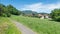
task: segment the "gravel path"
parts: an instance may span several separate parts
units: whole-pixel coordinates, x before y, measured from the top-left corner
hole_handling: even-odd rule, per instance
[[[34,32],[33,31],[22,24],[16,21],[11,20],[16,26],[22,33],[23,34],[37,34]]]

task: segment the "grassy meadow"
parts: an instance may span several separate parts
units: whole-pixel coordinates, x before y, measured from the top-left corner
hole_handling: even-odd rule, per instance
[[[60,34],[60,22],[50,21],[52,20],[46,19],[42,19],[29,17],[19,16],[12,16],[11,19],[13,19],[25,25],[34,31],[35,31],[40,34]]]
[[[6,17],[0,17],[0,34],[21,34],[21,33],[11,21]]]

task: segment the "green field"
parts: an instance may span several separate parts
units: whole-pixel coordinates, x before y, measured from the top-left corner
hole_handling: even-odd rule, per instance
[[[25,25],[34,31],[35,31],[40,34],[60,34],[60,22],[52,21],[48,19],[42,19],[29,17],[19,16],[12,16],[11,18],[18,21],[19,22]]]
[[[0,17],[0,34],[21,34],[21,33],[15,26],[7,17]]]

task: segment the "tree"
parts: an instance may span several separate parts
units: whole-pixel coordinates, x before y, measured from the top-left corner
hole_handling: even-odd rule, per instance
[[[14,15],[20,15],[21,14],[19,10],[18,10],[14,7],[12,5],[8,5],[7,7],[9,12]]]
[[[11,5],[6,6],[2,4],[0,4],[0,16],[9,17],[12,15],[10,14],[15,15],[20,15],[21,13],[22,12],[16,9],[16,8]]]
[[[59,21],[60,21],[60,9],[56,9],[52,10],[52,11],[51,15],[52,19]]]
[[[4,15],[3,14],[6,10],[6,6],[2,4],[0,4],[0,16]]]
[[[2,4],[0,4],[0,16],[9,17],[10,17],[10,15],[6,6]]]

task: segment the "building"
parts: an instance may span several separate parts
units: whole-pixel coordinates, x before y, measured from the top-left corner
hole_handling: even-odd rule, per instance
[[[43,13],[39,13],[38,15],[40,19],[48,19],[49,18],[49,14]]]

